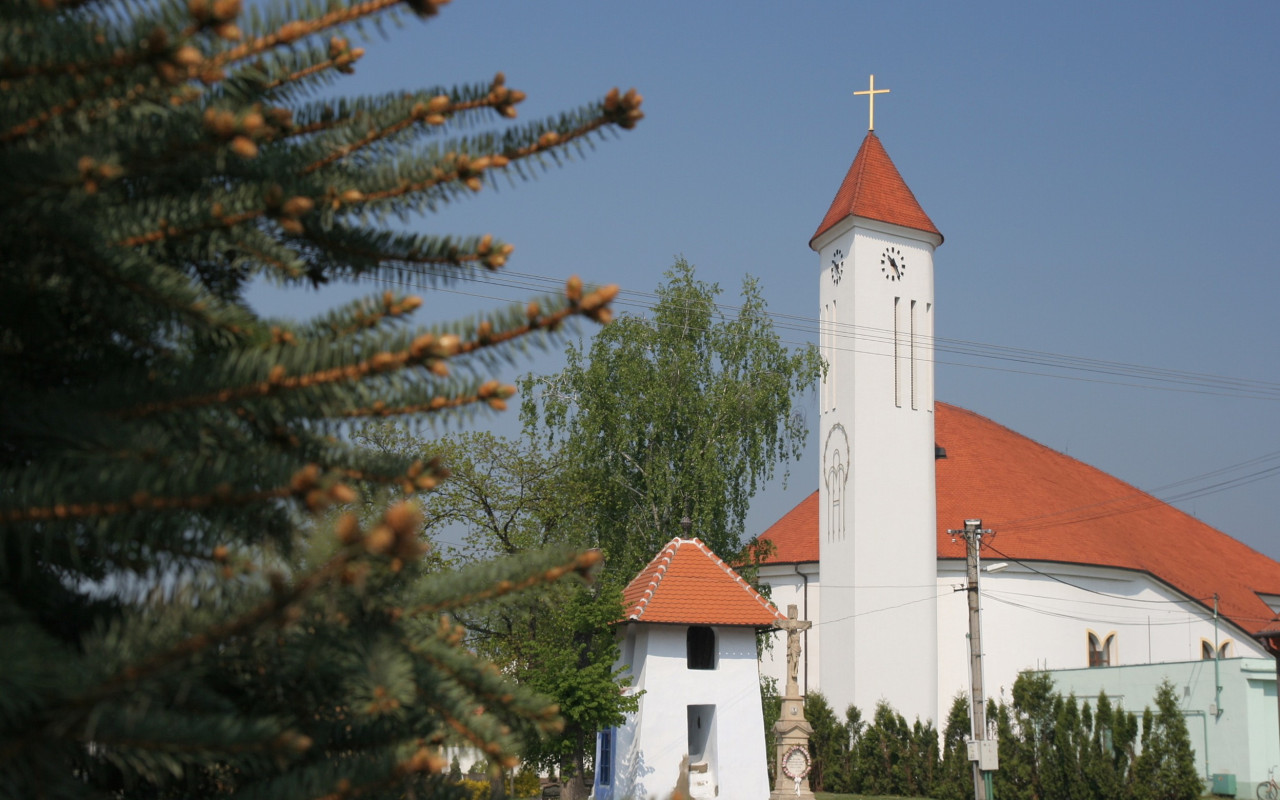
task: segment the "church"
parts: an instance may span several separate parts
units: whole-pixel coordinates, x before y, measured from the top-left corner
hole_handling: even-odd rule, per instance
[[[1063,671],[1083,699],[1098,693],[1086,676],[1142,665],[1167,665],[1154,671],[1182,684],[1190,704],[1195,683],[1214,684],[1203,708],[1184,712],[1204,719],[1206,752],[1212,726],[1240,725],[1247,708],[1262,771],[1278,760],[1274,648],[1280,610],[1280,564],[1129,484],[1020,435],[979,413],[936,401],[932,347],[935,320],[934,259],[944,237],[917,200],[874,131],[873,123],[808,245],[818,254],[820,349],[829,367],[819,390],[818,452],[821,465],[816,490],[759,536],[774,546],[759,575],[779,609],[794,603],[813,625],[805,634],[801,690],[820,690],[839,716],[852,703],[869,719],[879,701],[886,701],[907,718],[944,722],[953,699],[970,688],[969,613],[966,586],[966,525],[979,532],[982,675],[986,697],[1008,700],[1015,677],[1023,670]],[[762,656],[761,673],[784,682],[786,644],[777,632],[772,647]],[[1220,666],[1238,665],[1242,700],[1224,704]],[[1123,704],[1138,713],[1152,698],[1133,694]],[[1205,777],[1219,769],[1205,757]]]

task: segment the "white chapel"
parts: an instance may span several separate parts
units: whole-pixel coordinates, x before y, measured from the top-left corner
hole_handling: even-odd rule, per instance
[[[935,255],[944,238],[920,205],[873,130],[868,132],[809,245],[817,253],[821,352],[830,367],[820,390],[819,471],[816,491],[759,536],[772,542],[775,550],[760,574],[777,608],[795,604],[813,625],[805,634],[801,690],[822,690],[838,715],[855,703],[868,719],[881,699],[910,719],[944,721],[953,699],[970,686],[965,541],[952,533],[974,519],[984,531],[980,585],[985,696],[1005,699],[1022,669],[1063,670],[1200,662],[1213,667],[1177,673],[1190,699],[1196,681],[1219,682],[1200,713],[1208,740],[1211,726],[1241,725],[1247,711],[1259,763],[1280,761],[1276,746],[1276,678],[1266,633],[1280,631],[1280,564],[1124,482],[1018,434],[979,414],[934,399]],[[1239,667],[1242,702],[1224,703],[1219,667],[1226,658]],[[784,682],[786,648],[779,632],[762,661],[762,672]],[[1125,697],[1125,707],[1139,712],[1151,697]],[[1218,771],[1206,756],[1205,773]]]

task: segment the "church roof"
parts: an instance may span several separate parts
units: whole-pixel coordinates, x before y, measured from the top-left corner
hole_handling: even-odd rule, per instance
[[[973,412],[939,402],[935,404],[935,440],[946,452],[946,458],[936,460],[938,558],[965,558],[963,540],[952,541],[947,529],[961,527],[965,518],[978,518],[997,535],[984,541],[985,557],[1030,562],[1052,562],[1124,568],[1148,574],[1210,608],[1217,592],[1221,614],[1254,635],[1274,624],[1275,615],[1257,594],[1280,595],[1280,564],[1223,533],[1123,481],[1036,442]],[[816,491],[760,536],[775,542],[778,552],[767,560],[777,564],[818,559],[818,495]]]
[[[941,235],[906,184],[874,132],[868,131],[830,207],[810,241],[810,246],[821,235],[847,217],[857,216]]]
[[[624,621],[659,623],[768,627],[785,618],[770,602],[756,591],[699,539],[677,538],[671,540],[655,558],[628,584],[623,593]]]

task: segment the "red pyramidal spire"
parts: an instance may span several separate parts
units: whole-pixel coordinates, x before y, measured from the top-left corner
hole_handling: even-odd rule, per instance
[[[874,132],[869,130],[830,207],[810,242],[811,247],[816,239],[847,216],[857,216],[941,235],[906,184]]]

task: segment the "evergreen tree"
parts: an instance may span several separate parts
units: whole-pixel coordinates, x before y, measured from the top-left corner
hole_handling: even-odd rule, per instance
[[[1204,787],[1195,763],[1195,756],[1185,721],[1178,704],[1174,686],[1166,679],[1157,687],[1155,713],[1149,707],[1143,714],[1142,749],[1134,764],[1133,796],[1137,800],[1193,800],[1201,796]]]
[[[630,129],[640,117],[638,94],[618,92],[554,119],[485,131],[486,122],[513,117],[523,96],[501,76],[475,85],[330,101],[308,100],[314,89],[353,69],[363,52],[346,38],[350,29],[397,12],[393,0],[291,4],[241,14],[240,0],[16,0],[0,9],[5,55],[0,71],[0,383],[0,626],[9,654],[0,665],[0,796],[35,798],[225,796],[245,797],[447,795],[439,746],[448,735],[466,739],[500,764],[513,764],[521,729],[552,731],[560,725],[551,705],[474,656],[455,617],[476,601],[495,601],[591,568],[598,558],[562,548],[430,575],[423,564],[420,513],[404,499],[447,478],[447,464],[354,445],[341,435],[351,420],[503,407],[515,389],[490,377],[514,344],[582,316],[606,322],[614,289],[586,290],[573,278],[563,294],[469,322],[408,326],[420,298],[386,291],[307,322],[262,319],[244,300],[251,280],[302,287],[337,280],[417,279],[443,285],[502,267],[513,248],[489,236],[452,237],[399,232],[386,223],[480,191],[498,174],[524,174],[612,128]],[[348,511],[317,527],[313,515],[372,496],[389,497],[383,510],[367,518]],[[406,0],[404,10],[429,18],[444,0]]]
[[[974,796],[974,790],[971,764],[968,760],[967,742],[971,734],[971,721],[968,709],[970,701],[962,694],[958,694],[953,700],[943,732],[942,757],[939,779],[936,786],[935,795],[939,800],[965,800]]]
[[[845,760],[848,743],[846,728],[840,723],[822,692],[814,690],[805,695],[804,714],[812,729],[809,744],[811,767],[809,782],[812,790],[829,792],[846,791],[846,787],[842,785],[841,766]]]

